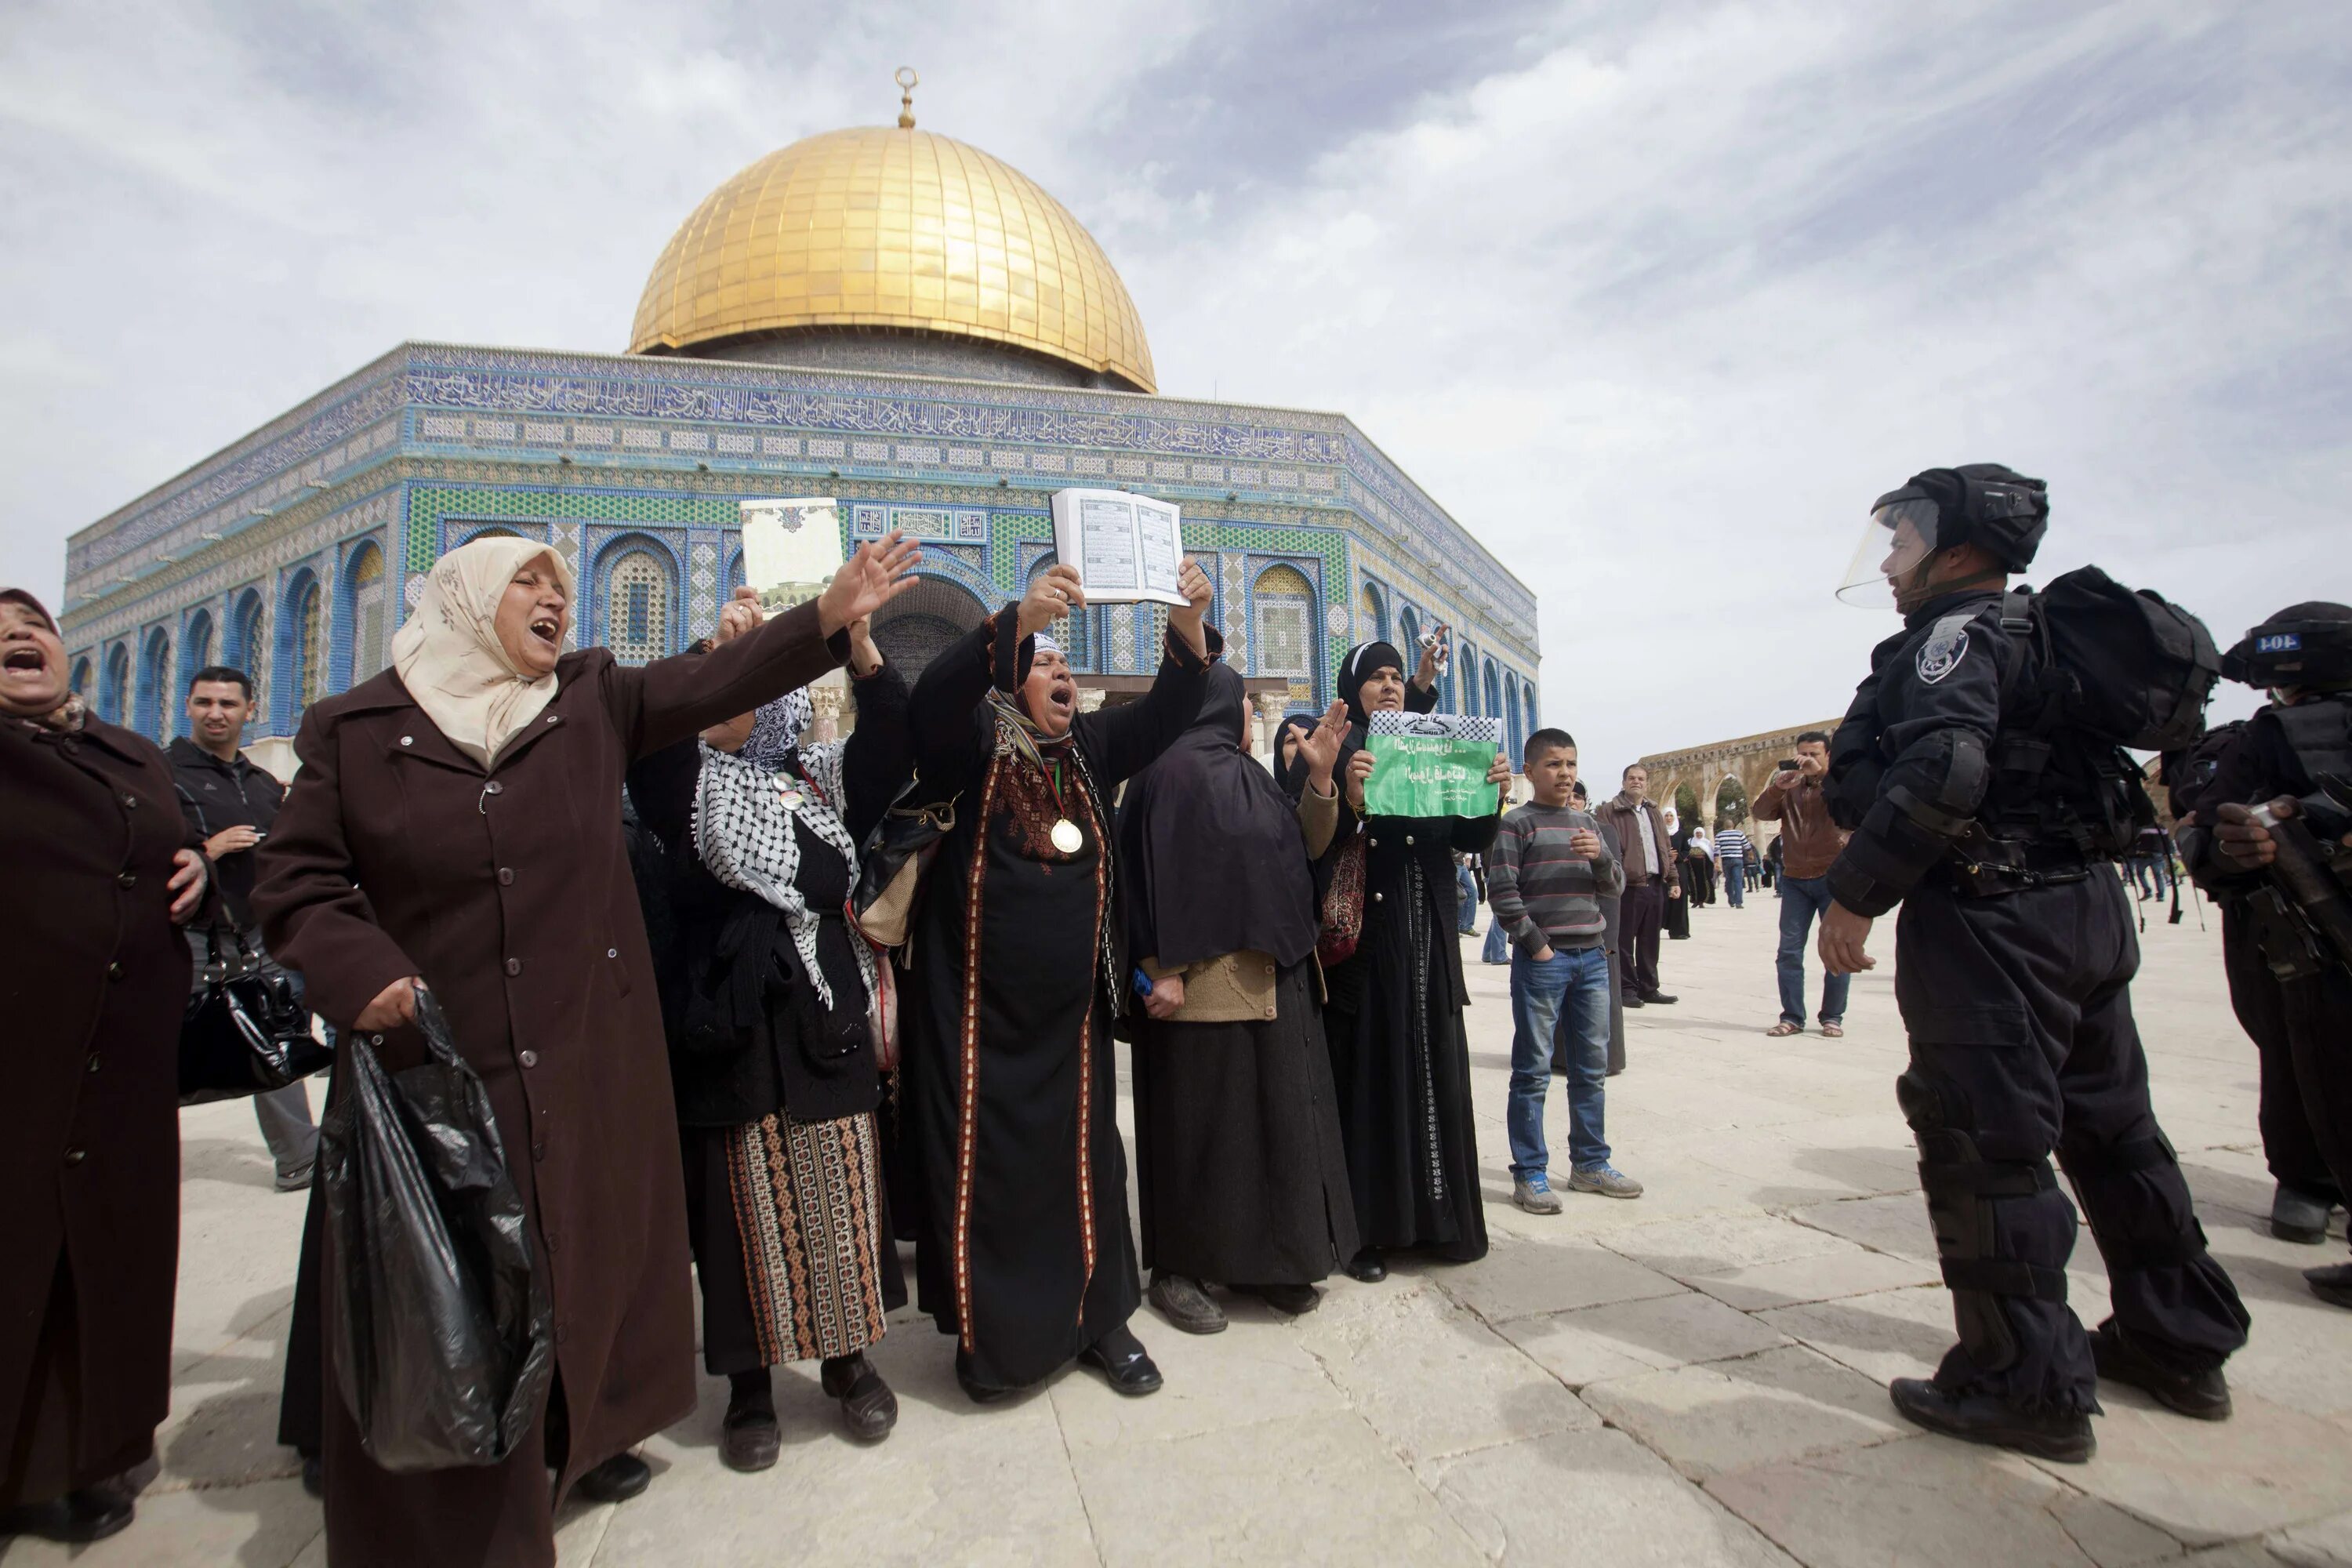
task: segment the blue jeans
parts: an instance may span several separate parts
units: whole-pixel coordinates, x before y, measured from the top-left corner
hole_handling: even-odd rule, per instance
[[[1464,934],[1475,934],[1476,928],[1477,896],[1475,880],[1467,867],[1457,864],[1456,878],[1458,917],[1458,931]]]
[[[1482,952],[1482,962],[1490,964],[1502,964],[1508,961],[1510,952],[1507,936],[1501,929],[1498,917],[1490,917],[1490,923]]]
[[[1803,959],[1815,913],[1825,913],[1832,900],[1825,878],[1800,879],[1782,874],[1777,885],[1783,903],[1780,915],[1780,940],[1777,959],[1782,1019],[1801,1026],[1806,1022]],[[1842,1024],[1846,1008],[1851,975],[1827,974],[1824,978],[1821,1022]]]
[[[1515,948],[1511,961],[1511,1000],[1515,1026],[1507,1121],[1515,1179],[1548,1171],[1548,1147],[1543,1130],[1544,1101],[1550,1079],[1555,1030],[1565,1006],[1568,1026],[1561,1033],[1560,1048],[1568,1053],[1565,1079],[1570,1120],[1570,1150],[1571,1167],[1579,1171],[1607,1167],[1612,1152],[1604,1136],[1605,1081],[1610,1035],[1610,974],[1606,950],[1597,947],[1555,952],[1551,959],[1540,964]]]
[[[1744,908],[1744,894],[1746,887],[1746,875],[1743,857],[1727,856],[1721,862],[1721,881],[1729,907]]]

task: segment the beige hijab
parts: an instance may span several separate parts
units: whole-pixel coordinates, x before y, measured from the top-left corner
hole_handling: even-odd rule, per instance
[[[562,557],[546,544],[522,538],[496,536],[478,539],[440,556],[429,574],[415,612],[395,636],[392,648],[394,667],[409,693],[452,744],[488,768],[505,742],[534,719],[556,696],[559,682],[554,674],[534,679],[517,667],[498,637],[494,620],[500,600],[519,570],[541,558],[551,565],[569,601],[575,598],[574,581]]]

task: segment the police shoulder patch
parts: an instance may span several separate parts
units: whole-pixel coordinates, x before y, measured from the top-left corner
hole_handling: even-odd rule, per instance
[[[1917,654],[1916,669],[1920,679],[1927,684],[1937,684],[1956,669],[1966,656],[1969,645],[1968,625],[1974,619],[1974,612],[1949,614],[1937,623]]]

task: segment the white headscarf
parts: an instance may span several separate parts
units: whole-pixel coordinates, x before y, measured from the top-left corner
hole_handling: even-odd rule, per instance
[[[444,554],[434,565],[414,613],[393,639],[393,664],[410,695],[453,745],[488,768],[505,742],[534,719],[556,696],[559,682],[553,672],[535,679],[517,667],[498,637],[494,620],[504,592],[525,565],[542,559],[551,566],[569,602],[574,598],[574,579],[560,555],[545,543],[507,535],[478,539]]]

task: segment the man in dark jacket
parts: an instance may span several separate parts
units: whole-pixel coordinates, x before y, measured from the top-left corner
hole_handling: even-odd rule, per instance
[[[254,707],[253,683],[244,670],[215,665],[195,672],[185,704],[190,735],[173,740],[167,750],[182,813],[203,844],[219,889],[221,912],[251,951],[273,971],[247,903],[254,881],[255,848],[268,833],[285,793],[282,785],[241,752],[242,734]],[[303,1082],[253,1097],[257,1119],[275,1162],[277,1190],[287,1193],[309,1187],[312,1177],[318,1138]],[[213,947],[213,931],[193,924],[187,933],[194,963],[194,984],[201,988]]]
[[[1676,998],[1659,990],[1658,945],[1666,900],[1683,897],[1670,835],[1658,807],[1646,798],[1648,773],[1638,762],[1623,770],[1622,794],[1598,806],[1593,814],[1622,847],[1624,880],[1618,945],[1623,1006],[1674,1003]]]

